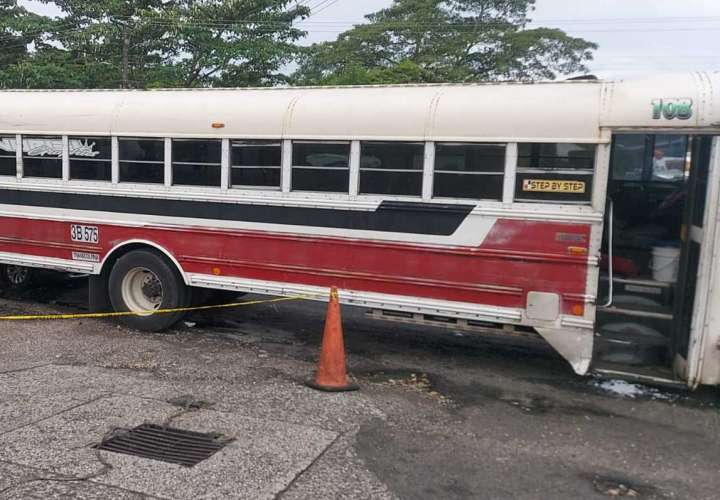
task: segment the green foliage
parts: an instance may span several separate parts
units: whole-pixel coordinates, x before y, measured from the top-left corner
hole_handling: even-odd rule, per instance
[[[368,22],[342,33],[336,41],[316,44],[304,50],[294,80],[302,84],[394,83],[419,82],[463,82],[485,80],[513,80],[554,79],[557,75],[586,71],[585,62],[592,59],[592,50],[598,47],[593,43],[569,36],[560,30],[543,28],[525,29],[535,0],[395,0],[390,7],[366,16]]]
[[[294,0],[39,0],[57,5],[64,15],[53,19],[28,12],[13,0],[0,0],[0,87],[33,88],[123,88],[239,86],[265,86],[291,83],[310,84],[366,84],[554,78],[559,75],[583,71],[597,45],[550,28],[525,29],[535,0],[395,0],[390,7],[366,16],[367,22],[342,33],[336,41],[298,48],[297,42],[306,34],[294,25],[311,13]],[[296,62],[297,71],[289,77],[282,71]]]
[[[271,85],[287,81],[280,70],[294,59],[296,51],[295,42],[306,33],[294,27],[294,22],[308,14],[308,9],[287,0],[40,0],[46,3],[55,3],[65,15],[55,20],[45,19],[44,41],[28,54],[23,43],[17,43],[23,53],[0,68],[0,85],[7,87],[68,87],[115,88],[236,86],[251,85]],[[0,17],[0,29],[17,25],[27,13],[7,11],[7,19]],[[11,4],[17,9],[14,1],[0,0],[0,5]]]
[[[0,72],[8,66],[24,59],[28,54],[27,46],[31,43],[41,43],[40,38],[48,24],[48,20],[42,16],[38,16],[17,5],[17,0],[0,0],[0,56]]]

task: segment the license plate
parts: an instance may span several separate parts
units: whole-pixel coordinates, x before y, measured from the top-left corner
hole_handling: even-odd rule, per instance
[[[78,225],[73,224],[70,228],[71,241],[98,244],[99,242],[99,232],[98,227],[94,226]]]
[[[528,192],[549,192],[576,193],[580,194],[585,193],[586,187],[585,182],[579,181],[526,179],[523,182],[523,191]]]

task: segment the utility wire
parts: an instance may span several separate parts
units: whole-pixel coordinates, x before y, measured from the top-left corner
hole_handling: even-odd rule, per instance
[[[290,21],[235,20],[219,21],[170,20],[159,18],[149,18],[138,20],[128,17],[118,17],[118,19],[133,20],[138,22],[138,27],[147,28],[155,27],[160,28],[177,27],[243,31],[247,30],[253,33],[272,33],[278,28],[297,29],[307,28],[312,24],[323,25],[321,29],[311,30],[317,33],[340,33],[347,29],[332,26],[329,21],[313,21],[301,20],[295,25]],[[466,23],[419,23],[398,21],[385,23],[361,24],[367,28],[382,30],[388,30],[406,28],[439,28],[456,31],[461,33],[466,30],[475,30],[478,26],[489,27],[496,25],[507,26],[507,23],[494,22]],[[717,26],[687,27],[622,27],[602,29],[569,28],[565,30],[576,34],[593,33],[608,33],[693,32],[720,31],[720,25]],[[46,33],[50,38],[89,30],[97,26],[106,26],[110,23],[91,23],[86,26],[69,28],[63,28],[71,25],[70,21],[47,29],[24,33],[17,36],[10,34],[0,35],[0,44],[4,40],[15,40],[19,37],[24,38],[35,38]],[[691,19],[701,19],[705,21],[720,22],[720,15],[712,18],[631,18],[613,20],[605,19],[602,22],[616,22],[620,21],[635,22],[643,21],[650,22],[666,22],[671,19],[685,22]],[[1,45],[4,49],[26,46],[36,41],[32,40],[28,42],[19,42]],[[322,0],[314,6],[323,5],[318,12],[328,8],[340,0]],[[577,19],[573,22],[598,23],[602,21],[583,20]],[[39,40],[40,43],[47,43],[47,40]]]
[[[331,7],[339,1],[340,0],[330,0],[330,2],[326,4],[326,5],[319,9],[314,12],[311,12],[311,16],[319,14],[319,13],[324,11]]]

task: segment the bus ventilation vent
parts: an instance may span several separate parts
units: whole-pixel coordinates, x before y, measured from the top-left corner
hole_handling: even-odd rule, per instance
[[[233,440],[216,433],[202,433],[178,429],[152,424],[144,424],[129,430],[118,431],[94,447],[103,450],[182,465],[187,467],[191,467],[213,455]]]

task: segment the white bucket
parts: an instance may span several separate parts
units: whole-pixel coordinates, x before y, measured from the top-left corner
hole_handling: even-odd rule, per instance
[[[652,260],[651,267],[653,275],[653,280],[661,282],[667,282],[674,283],[677,279],[679,266],[680,248],[664,246],[656,246],[652,248]]]

